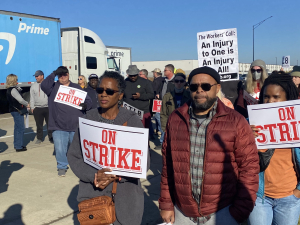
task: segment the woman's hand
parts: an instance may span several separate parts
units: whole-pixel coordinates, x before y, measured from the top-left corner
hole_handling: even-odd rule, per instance
[[[294,189],[293,194],[295,197],[300,198],[300,190],[296,189]]]
[[[258,133],[260,130],[258,127],[257,129],[255,125],[250,125],[251,128],[254,136],[255,138],[259,136]]]
[[[94,183],[97,188],[103,189],[107,186],[113,181],[118,179],[118,176],[111,174],[105,174],[105,172],[112,172],[112,170],[108,168],[103,168],[105,169],[98,170],[98,171],[95,175]]]

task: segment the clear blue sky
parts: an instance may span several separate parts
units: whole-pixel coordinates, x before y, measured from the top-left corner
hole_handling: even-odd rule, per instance
[[[255,57],[265,60],[267,64],[275,64],[276,58],[279,65],[283,55],[291,55],[291,65],[296,65],[298,59],[300,64],[300,0],[205,0],[154,0],[150,1],[144,0],[51,0],[0,0],[0,9],[10,11],[60,18],[62,27],[70,27],[79,26],[87,28],[97,33],[106,45],[132,47],[132,61],[170,60],[197,59],[197,41],[196,36],[197,32],[230,28],[237,28],[239,53],[239,62],[252,63],[252,26],[270,16],[274,16],[255,29]]]

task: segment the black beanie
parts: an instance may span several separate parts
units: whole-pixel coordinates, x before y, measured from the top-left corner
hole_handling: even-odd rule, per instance
[[[188,80],[189,85],[191,81],[193,76],[199,74],[207,74],[214,78],[219,85],[220,83],[220,76],[217,71],[210,67],[206,67],[207,66],[203,67],[200,67],[193,70],[190,74]]]

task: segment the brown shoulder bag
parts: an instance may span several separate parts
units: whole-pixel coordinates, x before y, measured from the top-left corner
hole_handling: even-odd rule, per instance
[[[115,208],[114,197],[116,193],[117,189],[117,182],[115,181],[114,180],[112,192],[112,197],[105,196],[101,196],[86,200],[83,201],[78,204],[79,212],[77,215],[79,221],[81,225],[107,225],[112,224],[114,223],[116,219]]]
[[[115,179],[113,183],[112,193],[112,197],[105,196],[101,196],[86,200],[83,201],[78,204],[79,212],[77,215],[80,225],[108,225],[113,224],[116,220],[114,197],[116,195],[117,187],[117,182]],[[127,126],[127,122],[126,121],[123,125],[123,126]]]

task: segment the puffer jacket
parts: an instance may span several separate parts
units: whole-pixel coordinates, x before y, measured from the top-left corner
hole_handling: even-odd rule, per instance
[[[203,179],[199,206],[192,196],[190,169],[190,145],[189,122],[190,117],[188,113],[189,103],[187,103],[173,112],[170,116],[168,121],[164,140],[162,148],[163,160],[163,168],[161,176],[161,192],[159,202],[159,208],[162,210],[173,211],[175,203],[185,215],[189,217],[199,217],[209,215],[229,205],[231,214],[238,222],[242,222],[248,217],[254,206],[259,179],[259,160],[257,149],[252,131],[245,118],[237,112],[227,107],[218,99],[217,112],[207,127],[206,134],[206,146],[203,165]]]

